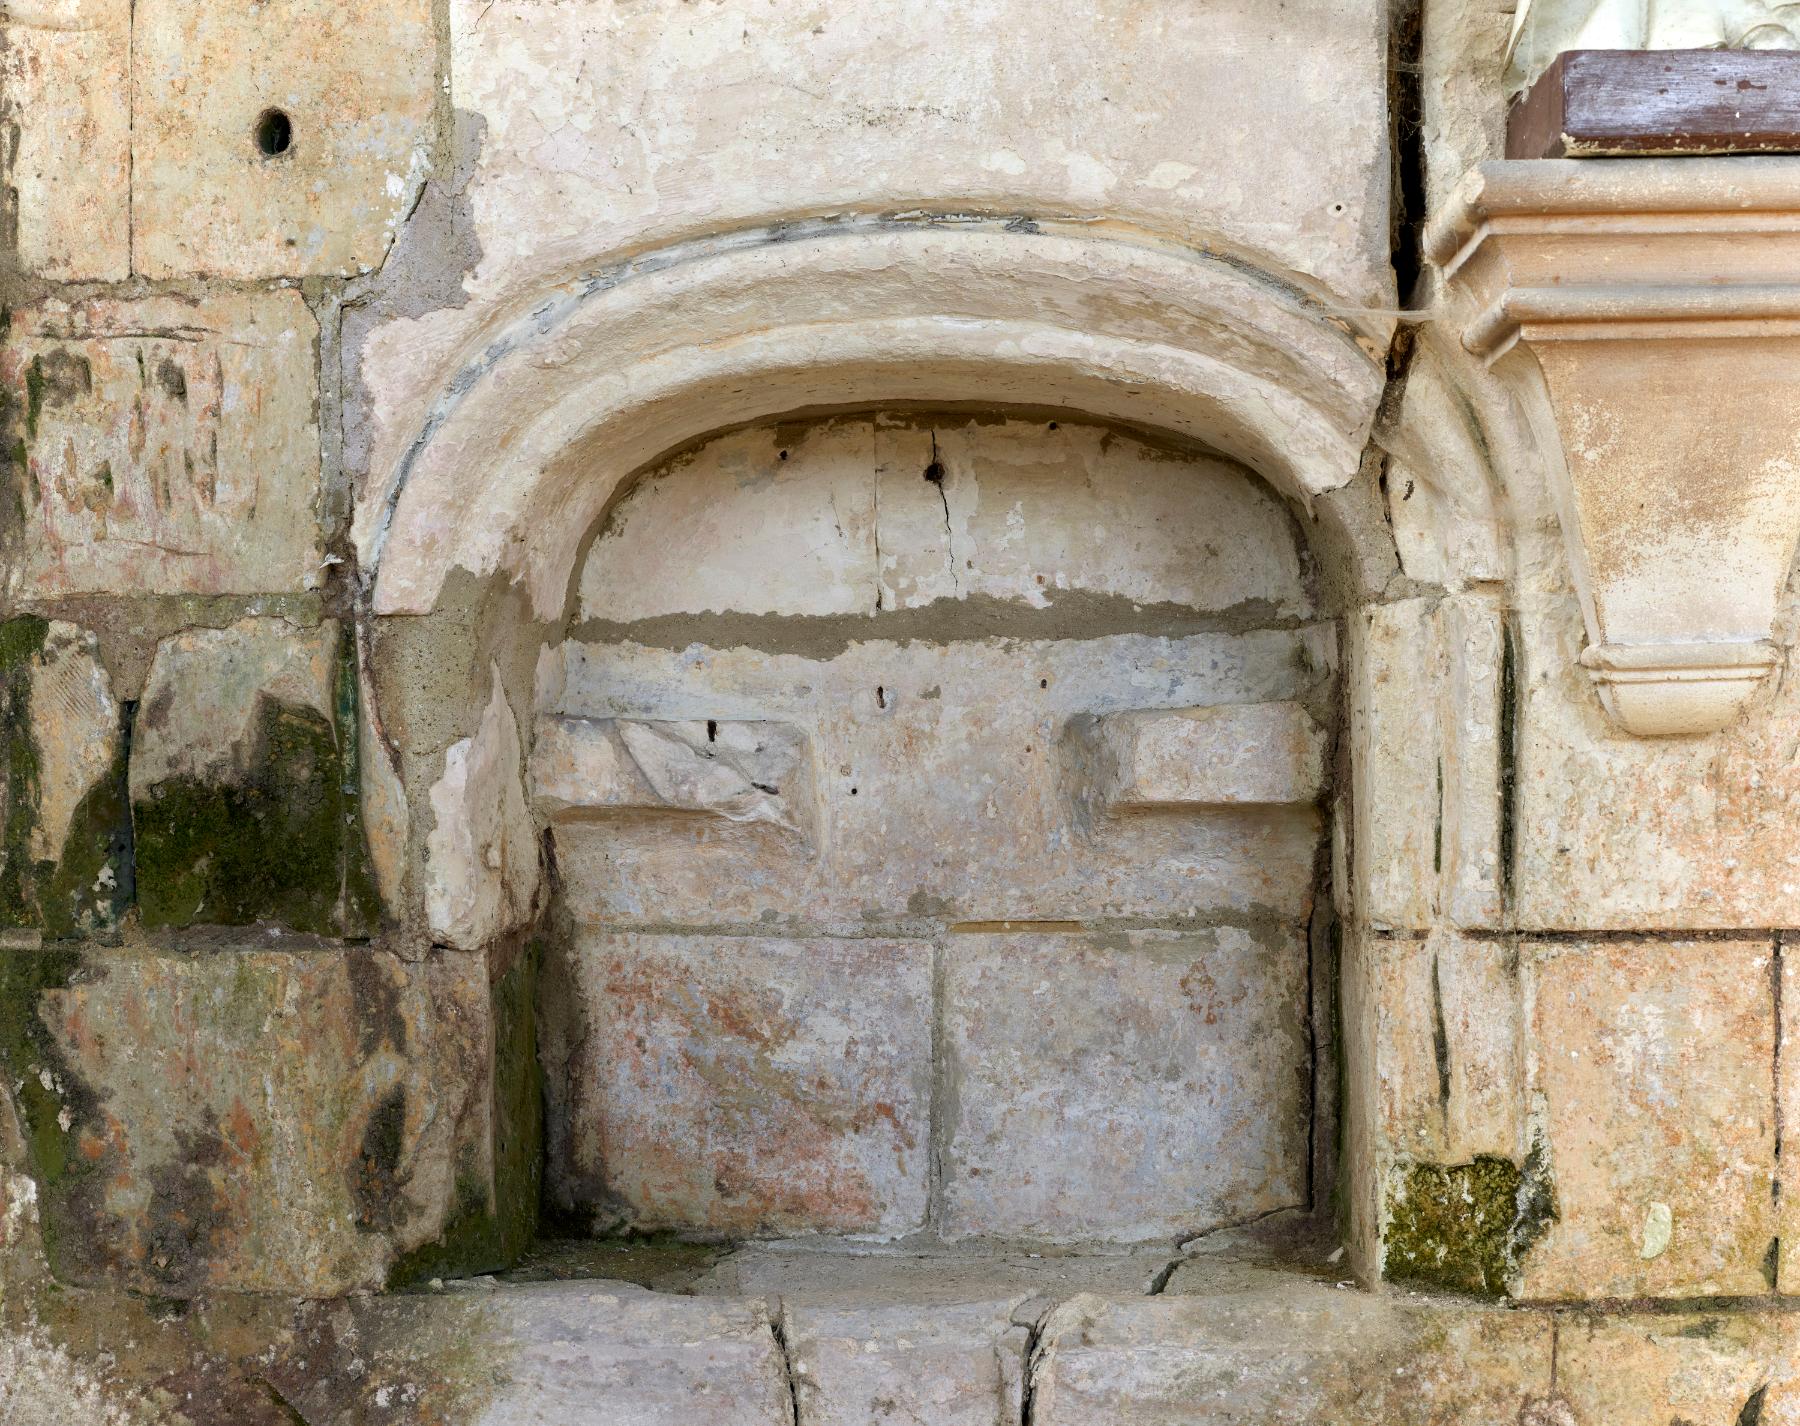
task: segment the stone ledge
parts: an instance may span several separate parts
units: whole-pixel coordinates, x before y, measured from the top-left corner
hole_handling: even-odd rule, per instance
[[[109,1423],[478,1422],[493,1426],[525,1421],[584,1426],[818,1426],[909,1419],[941,1426],[1174,1426],[1375,1426],[1661,1426],[1672,1418],[1700,1426],[1800,1422],[1797,1313],[1773,1308],[1590,1311],[1486,1306],[1452,1298],[1366,1293],[1337,1280],[1331,1263],[1281,1264],[1229,1237],[1223,1248],[1200,1248],[1133,1290],[1136,1258],[950,1258],[755,1248],[727,1255],[678,1294],[602,1279],[521,1282],[479,1278],[425,1293],[314,1302],[229,1295],[198,1301],[179,1316],[141,1298],[83,1291],[11,1296],[0,1317],[0,1417],[59,1420],[56,1405],[79,1398]],[[596,1244],[586,1263],[654,1274],[659,1257],[695,1268],[695,1247],[662,1244],[629,1251]]]

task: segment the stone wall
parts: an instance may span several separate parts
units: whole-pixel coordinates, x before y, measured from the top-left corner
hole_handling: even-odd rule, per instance
[[[0,17],[0,1071],[0,1420],[371,1421],[970,1421],[1774,1422],[1800,1419],[1791,1347],[1799,1233],[1785,1130],[1800,1103],[1789,948],[1800,918],[1790,476],[1800,465],[1782,391],[1797,159],[1501,163],[1511,7],[1477,0],[758,4],[743,0],[267,0],[255,6],[37,0]]]

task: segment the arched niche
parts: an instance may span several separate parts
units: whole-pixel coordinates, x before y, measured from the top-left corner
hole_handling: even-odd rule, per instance
[[[580,542],[622,479],[708,431],[808,408],[912,403],[1052,406],[1192,439],[1246,464],[1303,506],[1356,475],[1384,380],[1385,319],[1341,310],[1241,260],[1168,245],[1150,236],[1032,222],[849,220],[767,229],[633,259],[547,294],[529,313],[488,334],[435,401],[414,438],[375,474],[356,515],[355,541],[376,614],[429,612],[454,569],[523,581],[537,618],[561,615]]]

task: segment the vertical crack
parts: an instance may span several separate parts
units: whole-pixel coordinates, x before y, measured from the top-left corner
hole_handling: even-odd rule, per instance
[[[1451,1070],[1447,1028],[1441,982],[1441,958],[1434,949],[1432,962],[1433,1028],[1433,1051],[1437,1077],[1440,1112],[1447,1126],[1451,1096]]]
[[[931,445],[931,459],[924,473],[924,478],[936,487],[942,504],[946,539],[946,564],[952,583],[954,597],[960,597],[960,581],[956,565],[956,556],[950,511],[945,486],[947,471],[939,456],[935,430],[930,433]]]
[[[881,527],[880,492],[882,469],[879,453],[879,437],[871,431],[872,461],[874,472],[873,499],[873,523],[875,595],[874,612],[879,613],[884,608],[883,574],[880,531]]]
[[[1785,938],[1781,932],[1773,937],[1771,960],[1771,986],[1773,1025],[1772,1048],[1772,1128],[1773,1138],[1771,1195],[1779,1223],[1785,1131],[1782,1088],[1782,1056],[1784,1032],[1783,990]],[[1768,1278],[1771,1291],[1780,1291],[1780,1240],[1778,1236],[1771,1240]]]
[[[788,1400],[788,1420],[791,1426],[803,1426],[796,1367],[787,1331],[784,1301],[777,1297],[768,1301],[771,1334],[780,1357]]]
[[[1020,1403],[1020,1426],[1036,1426],[1036,1398],[1037,1376],[1046,1354],[1043,1337],[1046,1325],[1055,1308],[1054,1303],[1045,1309],[1030,1326],[1024,1348]]]
[[[1146,1281],[1145,1296],[1158,1296],[1163,1294],[1177,1269],[1186,1259],[1186,1253],[1177,1253]]]
[[[135,275],[135,0],[128,5],[127,40],[127,253],[127,276]]]

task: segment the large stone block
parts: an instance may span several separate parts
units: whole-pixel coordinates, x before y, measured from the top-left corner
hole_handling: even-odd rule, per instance
[[[554,831],[565,904],[584,923],[700,925],[854,925],[932,915],[948,920],[1210,917],[1222,912],[1303,916],[1310,905],[1321,819],[1311,805],[1127,807],[1096,820],[1085,816],[1065,734],[1073,720],[1129,712],[1326,698],[1336,651],[1324,628],[1167,636],[1145,634],[973,639],[878,638],[881,615],[801,653],[767,650],[728,625],[716,637],[733,646],[694,653],[692,624],[652,642],[564,644],[554,659],[563,691],[542,711],[576,719],[790,723],[808,735],[816,802],[813,841],[775,825],[665,812],[560,823]]]
[[[1776,1034],[1770,941],[1629,941],[1529,944],[1522,950],[1526,1071],[1534,1149],[1547,1178],[1552,1215],[1538,1225],[1542,1239],[1522,1251],[1518,1291],[1527,1298],[1762,1295],[1774,1285],[1776,1116],[1772,1066]]]
[[[0,775],[5,835],[0,847],[0,925],[39,928],[53,939],[113,929],[132,900],[131,827],[125,789],[124,721],[91,635],[71,625],[24,616],[0,625],[0,735],[7,751]]]
[[[136,270],[152,279],[201,273],[246,278],[315,274],[352,275],[379,267],[424,178],[436,92],[436,41],[426,0],[395,0],[373,11],[316,0],[269,0],[249,8],[138,0],[132,26],[133,240]],[[274,113],[285,119],[286,134],[270,124]]]
[[[460,1175],[487,1176],[489,1026],[485,967],[473,956],[408,963],[373,949],[276,945],[261,937],[255,946],[224,944],[173,952],[0,951],[5,996],[0,1035],[8,1086],[23,1104],[52,1268],[65,1281],[120,1287],[167,1297],[225,1289],[322,1295],[381,1284],[396,1256],[439,1233],[459,1205]]]
[[[1521,657],[1517,799],[1517,921],[1523,930],[1728,930],[1800,924],[1800,763],[1790,753],[1800,733],[1800,681],[1785,677],[1731,726],[1705,737],[1640,738],[1625,733],[1608,719],[1580,662],[1585,635],[1573,591],[1556,590],[1523,598],[1519,618]],[[1778,639],[1789,640],[1800,609],[1789,602]]]
[[[1306,946],[1298,928],[1169,932],[953,935],[946,944],[945,1028],[955,1087],[944,1167],[944,1235],[1127,1240],[1180,1237],[1305,1201],[1309,1106]]]
[[[0,250],[16,240],[19,265],[27,272],[51,280],[121,280],[129,274],[130,74],[131,0],[48,0],[0,16],[0,130],[9,135],[0,155]]]
[[[922,942],[881,939],[778,939],[718,935],[610,934],[583,930],[568,951],[570,1021],[546,1051],[552,1106],[552,1191],[563,1204],[617,1217],[636,1227],[705,1229],[743,1235],[829,1231],[895,1236],[921,1227],[925,1216],[931,1066],[931,952]]]
[[[222,629],[196,629],[160,642],[148,672],[133,736],[129,774],[140,912],[145,926],[240,925],[267,920],[318,933],[356,932],[379,922],[379,912],[357,809],[355,675],[348,637],[333,620],[308,630],[279,619],[252,617]]]
[[[117,591],[193,594],[294,592],[317,585],[323,555],[318,515],[320,470],[315,320],[297,291],[194,297],[47,299],[14,312],[0,351],[0,436],[11,455],[21,508],[20,555],[8,578],[14,593],[35,598]]]
[[[1557,1347],[1557,1392],[1573,1426],[1600,1426],[1628,1422],[1680,1422],[1698,1426],[1791,1426],[1800,1420],[1800,1398],[1794,1392],[1794,1319],[1786,1314],[1739,1312],[1567,1318],[1560,1325]]]
[[[435,821],[427,843],[426,907],[431,933],[442,943],[475,950],[530,921],[542,877],[537,832],[526,807],[521,748],[517,724],[495,670],[489,699],[474,737],[460,739],[445,750],[443,775],[431,788],[430,799]]]
[[[1376,928],[1424,931],[1442,911],[1459,927],[1492,927],[1501,925],[1508,845],[1503,808],[1511,794],[1502,744],[1508,640],[1495,602],[1472,593],[1439,599],[1415,598],[1361,610],[1350,620],[1350,732],[1355,785],[1352,877],[1363,913]]]
[[[1033,1421],[1041,1426],[1246,1426],[1445,1426],[1516,1426],[1559,1421],[1531,1413],[1552,1391],[1553,1327],[1547,1316],[1371,1296],[1292,1273],[1267,1273],[1223,1290],[1118,1301],[1083,1295],[1058,1306],[1045,1320],[1031,1370]]]
[[[1015,1426],[1020,1417],[1027,1331],[1013,1324],[1008,1302],[951,1306],[880,1305],[857,1308],[786,1308],[783,1320],[799,1417],[810,1426],[859,1426],[891,1420],[929,1423],[933,1426]]]

